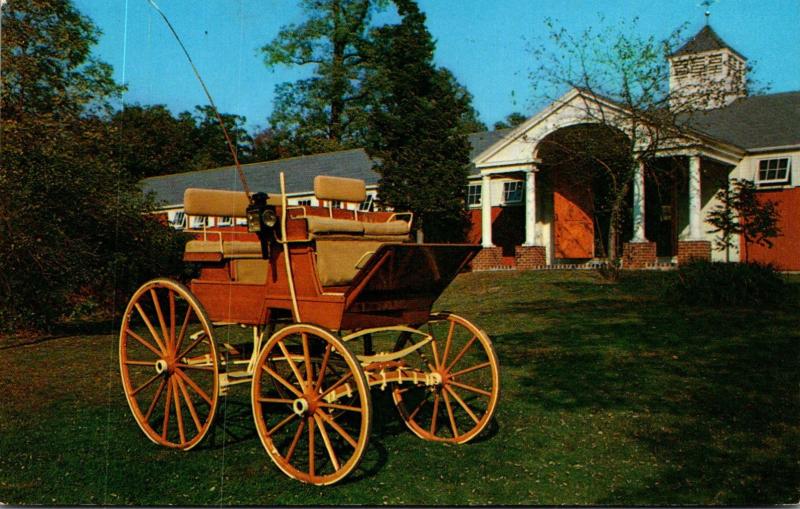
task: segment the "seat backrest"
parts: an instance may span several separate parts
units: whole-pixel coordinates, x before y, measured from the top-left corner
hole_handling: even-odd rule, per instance
[[[364,180],[350,178],[326,176],[316,176],[314,180],[314,192],[317,199],[321,200],[338,201],[356,203],[362,203],[366,198],[366,189]]]
[[[246,210],[249,204],[246,194],[241,191],[232,191],[196,188],[187,188],[184,194],[184,210],[187,215],[194,216],[212,216],[246,218]],[[268,205],[281,205],[280,195],[269,195]]]

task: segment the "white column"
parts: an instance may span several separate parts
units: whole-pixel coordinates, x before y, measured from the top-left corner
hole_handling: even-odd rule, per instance
[[[630,242],[647,242],[645,234],[645,179],[644,162],[639,159],[637,169],[634,174],[633,189],[633,237]]]
[[[536,200],[536,168],[526,172],[525,197],[525,246],[534,246],[536,239],[536,225],[537,221]]]
[[[700,170],[701,164],[700,155],[689,156],[689,229],[689,238],[692,240],[702,240],[702,214],[701,191],[701,175]]]
[[[482,246],[487,248],[493,247],[492,238],[491,198],[490,187],[491,180],[489,175],[482,175],[481,198],[481,213],[482,235]]]

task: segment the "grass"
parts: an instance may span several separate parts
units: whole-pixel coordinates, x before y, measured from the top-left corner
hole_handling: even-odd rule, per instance
[[[386,393],[373,392],[376,420],[364,462],[345,482],[325,489],[304,485],[286,477],[271,464],[255,434],[246,386],[239,386],[222,402],[216,428],[196,449],[185,453],[155,447],[138,429],[125,403],[117,374],[115,337],[110,332],[60,337],[23,346],[0,343],[0,502],[15,504],[264,505],[412,504],[416,505],[509,504],[616,504],[632,505],[701,504],[752,505],[796,503],[800,498],[800,304],[797,300],[780,309],[706,309],[666,306],[660,301],[661,287],[674,273],[630,273],[617,284],[606,284],[590,272],[470,273],[459,277],[435,306],[468,316],[491,335],[502,365],[502,394],[495,422],[483,436],[466,446],[453,446],[424,442],[405,429]],[[793,276],[792,285],[800,295],[800,278]]]

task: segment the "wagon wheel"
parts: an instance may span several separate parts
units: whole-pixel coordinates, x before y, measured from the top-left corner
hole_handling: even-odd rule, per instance
[[[419,329],[434,337],[431,342],[405,357],[407,367],[430,373],[438,373],[442,382],[431,386],[420,384],[414,386],[400,385],[392,393],[394,401],[405,423],[415,434],[423,439],[456,443],[466,443],[478,435],[489,423],[495,411],[499,395],[499,363],[491,342],[484,332],[462,317],[448,313],[432,314],[426,327]],[[403,348],[411,338],[407,335],[400,338],[395,349]]]
[[[197,445],[211,428],[217,408],[219,389],[219,375],[216,348],[214,344],[210,322],[201,304],[185,286],[167,279],[156,279],[143,284],[131,298],[123,317],[120,334],[119,354],[121,377],[126,398],[138,425],[153,442],[169,447],[187,450]]]
[[[327,331],[313,325],[297,324],[282,329],[272,336],[258,357],[253,379],[251,398],[257,431],[270,458],[288,476],[310,484],[325,485],[334,483],[343,478],[357,466],[366,448],[371,422],[371,398],[367,381],[359,363],[339,339]]]

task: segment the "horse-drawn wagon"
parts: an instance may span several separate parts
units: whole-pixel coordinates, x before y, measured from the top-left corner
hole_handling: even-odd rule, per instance
[[[430,314],[434,301],[479,250],[479,246],[464,244],[410,244],[411,213],[365,212],[332,207],[333,202],[360,203],[366,195],[363,181],[321,176],[314,181],[315,195],[328,207],[288,206],[282,178],[279,196],[188,188],[183,202],[188,216],[227,216],[247,219],[248,228],[203,228],[187,243],[183,260],[199,264],[199,276],[185,285],[169,279],[156,279],[143,284],[130,299],[120,327],[119,362],[125,395],[138,425],[152,442],[185,451],[197,445],[213,425],[220,399],[232,384],[249,383],[256,430],[269,456],[286,475],[312,484],[332,484],[354,470],[366,449],[372,420],[371,386],[388,389],[404,423],[417,435],[425,440],[466,443],[484,430],[495,412],[499,393],[499,364],[488,335],[466,319],[447,312]],[[218,331],[234,326],[252,327],[252,343],[237,345],[220,342]]]

